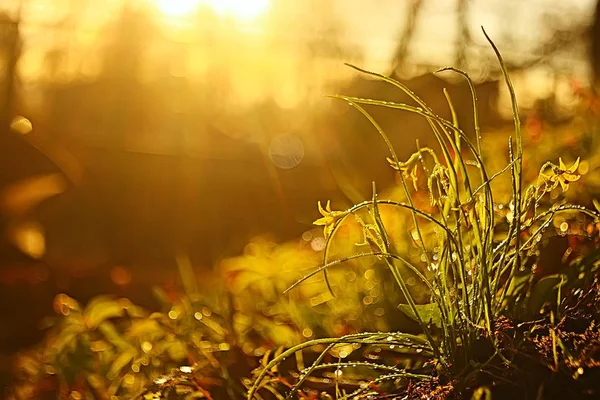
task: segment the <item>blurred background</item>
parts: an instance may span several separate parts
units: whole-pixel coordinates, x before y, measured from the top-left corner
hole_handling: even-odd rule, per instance
[[[167,290],[180,286],[177,259],[192,266],[200,282],[222,261],[240,255],[251,240],[259,235],[275,242],[306,240],[318,251],[322,249],[311,223],[318,217],[317,201],[331,200],[336,210],[370,197],[372,179],[382,191],[394,184],[393,170],[387,165],[385,148],[368,122],[347,104],[322,96],[335,93],[388,100],[409,101],[395,90],[344,65],[349,63],[402,80],[443,116],[450,117],[442,89],[448,88],[464,130],[473,132],[471,96],[467,84],[450,73],[431,74],[448,64],[467,70],[476,82],[484,131],[496,131],[511,127],[510,104],[495,57],[479,28],[482,24],[504,54],[514,81],[524,117],[533,114],[554,125],[569,120],[577,103],[577,88],[595,86],[600,69],[600,27],[595,0],[532,1],[451,0],[251,0],[1,0],[0,11],[0,365],[3,369],[14,350],[37,341],[41,335],[37,322],[52,311],[52,298],[61,291],[83,301],[101,293],[114,293],[151,305],[151,287],[159,285]],[[401,157],[408,157],[419,145],[435,145],[421,117],[374,109],[373,114],[392,137]]]

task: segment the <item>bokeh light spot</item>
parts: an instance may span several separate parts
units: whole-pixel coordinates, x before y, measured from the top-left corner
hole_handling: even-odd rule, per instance
[[[300,164],[304,157],[304,147],[302,141],[296,136],[292,134],[284,134],[276,137],[271,141],[269,149],[269,156],[274,165],[282,169],[290,169],[295,167]]]
[[[110,274],[111,280],[116,284],[120,286],[124,286],[130,283],[132,278],[130,272],[125,268],[120,266],[116,266],[111,269]]]
[[[317,251],[323,251],[326,245],[326,240],[322,237],[317,237],[312,240],[310,245],[311,245],[312,250]]]
[[[33,128],[31,121],[26,118],[21,116],[16,116],[12,121],[10,126],[12,130],[22,135],[25,135],[31,132]]]
[[[153,347],[151,343],[148,341],[144,341],[143,343],[142,341],[141,347],[145,354],[151,351]]]
[[[19,249],[24,253],[35,259],[40,259],[44,256],[46,249],[45,235],[44,234],[43,227],[39,224],[35,222],[29,222],[20,226],[15,233],[15,238],[14,236],[15,243]]]

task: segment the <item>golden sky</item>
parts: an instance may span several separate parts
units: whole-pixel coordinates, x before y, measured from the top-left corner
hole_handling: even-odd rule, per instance
[[[285,105],[291,105],[332,79],[345,79],[353,74],[342,65],[345,61],[357,62],[369,69],[385,72],[389,69],[390,59],[406,17],[409,0],[379,0],[370,2],[357,0],[127,0],[130,5],[146,10],[160,32],[152,38],[153,43],[147,50],[143,79],[153,79],[162,74],[184,76],[192,81],[204,79],[216,69],[224,73],[230,85],[236,89],[239,101],[243,103],[268,95]],[[125,0],[2,0],[0,7],[14,14],[21,3],[22,33],[25,47],[19,68],[20,78],[27,83],[48,77],[48,57],[56,48],[64,51],[58,75],[51,78],[69,80],[76,76],[92,77],[100,71],[102,50],[108,37],[106,30],[107,24],[114,23]],[[529,1],[508,0],[503,2],[488,0],[473,2],[469,19],[476,44],[485,44],[478,27],[482,24],[502,48],[505,55],[516,57],[529,54],[534,44],[544,37],[545,30],[541,22],[545,13],[562,13],[569,16],[565,21],[590,20],[595,0]],[[454,14],[455,2],[448,0],[426,0],[410,54],[412,62],[434,66],[443,66],[452,63],[457,31]],[[576,60],[569,60],[574,76],[584,76],[587,70]],[[326,53],[333,46],[338,46],[336,54]]]

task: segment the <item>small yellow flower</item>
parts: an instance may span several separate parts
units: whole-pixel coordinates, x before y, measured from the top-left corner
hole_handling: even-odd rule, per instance
[[[567,168],[561,158],[559,158],[559,164],[558,168],[554,168],[552,177],[550,175],[550,181],[554,183],[555,187],[557,183],[559,183],[564,193],[568,189],[569,183],[574,182],[580,179],[581,175],[576,173],[580,162],[580,158],[577,159],[572,166]]]
[[[407,162],[403,163],[397,163],[392,159],[388,157],[387,160],[394,169],[401,172],[406,180],[410,179],[416,192],[418,189],[418,165],[416,162],[421,153],[415,153]]]
[[[321,213],[322,217],[313,222],[314,225],[320,226],[324,226],[324,236],[327,240],[332,233],[336,223],[340,217],[344,216],[347,213],[344,211],[331,211],[330,201],[327,202],[325,209],[322,206],[319,200],[318,205],[319,212]]]

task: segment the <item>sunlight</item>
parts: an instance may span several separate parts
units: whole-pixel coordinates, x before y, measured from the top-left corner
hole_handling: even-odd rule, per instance
[[[269,3],[269,0],[155,0],[156,7],[166,16],[175,17],[180,17],[192,13],[201,6],[208,6],[214,10],[219,14],[228,15],[241,19],[252,19],[258,16],[265,11]]]
[[[167,16],[176,17],[183,16],[190,13],[194,12],[198,8],[201,3],[201,0],[155,0],[156,7],[160,10],[159,11]]]
[[[265,11],[269,4],[269,0],[205,0],[200,2],[209,5],[219,14],[228,14],[241,19],[251,19],[255,18]]]

